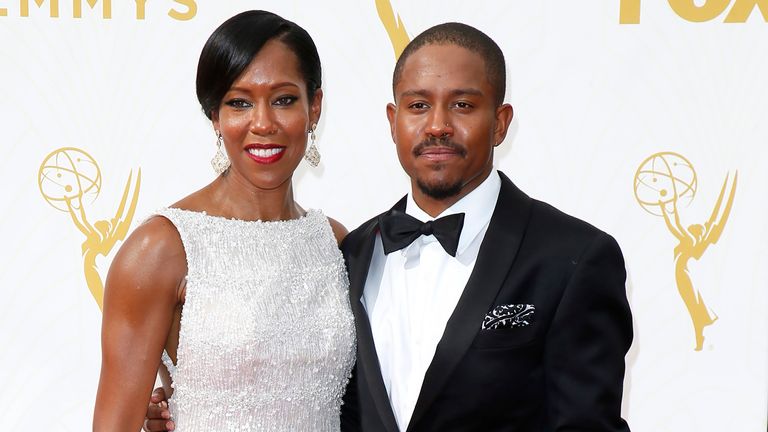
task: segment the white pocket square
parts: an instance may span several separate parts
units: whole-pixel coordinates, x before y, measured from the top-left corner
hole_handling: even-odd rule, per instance
[[[482,330],[492,330],[510,328],[524,327],[532,325],[535,313],[535,306],[532,304],[510,304],[497,306],[485,315],[482,325]]]

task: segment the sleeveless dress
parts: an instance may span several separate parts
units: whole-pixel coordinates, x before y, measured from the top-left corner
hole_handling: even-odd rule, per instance
[[[327,218],[320,211],[311,210],[301,219],[269,222],[236,220],[167,207],[157,213],[173,223],[180,235],[186,255],[188,269],[185,302],[182,311],[176,366],[164,351],[162,360],[170,373],[174,392],[168,403],[178,432],[219,431],[247,431],[338,432],[341,400],[355,359],[355,333],[348,295],[348,280],[343,260]]]

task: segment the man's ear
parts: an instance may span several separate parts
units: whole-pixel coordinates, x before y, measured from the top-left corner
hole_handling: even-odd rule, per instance
[[[397,106],[393,103],[389,103],[386,107],[386,113],[390,126],[391,136],[394,142],[395,136],[395,115],[397,110]]]
[[[503,142],[505,138],[514,115],[513,107],[509,104],[503,104],[496,108],[495,119],[496,117],[496,122],[494,130],[494,146],[498,146]]]

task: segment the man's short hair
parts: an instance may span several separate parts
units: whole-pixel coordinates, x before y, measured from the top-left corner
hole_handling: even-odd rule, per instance
[[[456,45],[478,54],[484,59],[487,78],[494,90],[494,100],[499,105],[503,104],[506,88],[506,72],[504,56],[499,46],[487,35],[474,27],[459,22],[450,22],[431,27],[417,36],[405,47],[396,64],[393,75],[393,94],[401,76],[403,67],[408,57],[420,48],[427,45]]]

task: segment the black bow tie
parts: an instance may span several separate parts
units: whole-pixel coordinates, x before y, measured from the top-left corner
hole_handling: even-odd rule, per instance
[[[458,248],[459,238],[464,222],[464,213],[453,214],[431,221],[423,222],[401,211],[393,209],[379,217],[380,233],[385,253],[386,254],[405,248],[422,235],[434,235],[447,253],[455,257]]]

